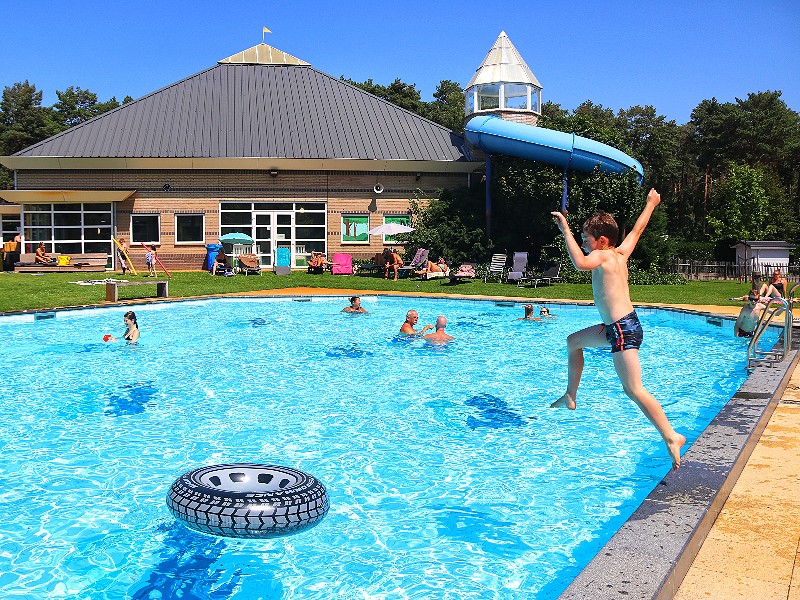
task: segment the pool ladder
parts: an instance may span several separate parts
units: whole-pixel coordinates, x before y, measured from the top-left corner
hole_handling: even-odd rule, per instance
[[[747,349],[747,370],[751,371],[760,366],[771,366],[783,361],[791,349],[792,339],[793,315],[791,308],[794,300],[794,293],[800,282],[797,282],[789,291],[787,295],[788,300],[783,298],[772,298],[761,315]],[[759,350],[758,345],[763,334],[771,324],[773,320],[784,314],[784,330],[782,334],[782,347],[766,351]]]

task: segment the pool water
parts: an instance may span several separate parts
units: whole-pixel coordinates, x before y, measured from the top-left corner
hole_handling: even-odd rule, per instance
[[[367,315],[341,314],[344,298],[316,298],[312,301],[229,299],[135,306],[142,335],[137,346],[101,342],[104,333],[123,334],[122,307],[57,313],[55,318],[33,322],[31,315],[0,318],[4,373],[0,387],[0,545],[0,597],[116,599],[443,598],[555,598],[669,471],[670,463],[658,434],[621,390],[608,350],[589,350],[576,412],[547,408],[566,388],[566,334],[598,321],[594,307],[551,305],[556,320],[525,323],[521,304],[432,299],[364,297]],[[326,484],[331,505],[327,518],[308,532],[271,540],[240,540],[208,536],[187,529],[171,516],[164,499],[178,475],[203,465],[233,462],[280,464],[306,470]],[[641,353],[645,385],[661,401],[675,428],[693,441],[745,380],[746,341],[733,338],[731,324],[668,311],[640,310],[646,338]],[[443,346],[395,335],[409,307],[420,311],[420,326],[446,314],[455,341]]]

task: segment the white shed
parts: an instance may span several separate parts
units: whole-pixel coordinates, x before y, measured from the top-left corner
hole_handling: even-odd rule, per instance
[[[785,273],[789,263],[789,254],[796,247],[785,241],[753,241],[743,240],[731,247],[736,249],[736,265],[745,265],[750,273],[751,269],[757,272],[780,266]]]

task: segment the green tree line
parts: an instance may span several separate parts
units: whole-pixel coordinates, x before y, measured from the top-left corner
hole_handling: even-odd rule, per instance
[[[702,260],[730,260],[730,245],[738,240],[782,239],[800,244],[800,115],[785,104],[780,91],[764,91],[730,102],[703,100],[692,112],[688,123],[680,125],[660,114],[651,104],[615,111],[587,100],[572,111],[549,101],[543,105],[539,126],[580,135],[614,146],[641,161],[646,174],[641,189],[631,177],[571,172],[568,177],[570,221],[574,231],[593,210],[607,210],[616,216],[624,233],[642,207],[647,188],[656,187],[663,197],[662,209],[656,213],[637,254],[644,266],[668,261],[672,256]],[[428,209],[433,224],[454,219],[460,235],[427,230],[420,202],[414,216],[421,228],[407,237],[411,247],[430,244],[454,256],[484,258],[494,250],[531,251],[538,256],[547,253],[556,234],[548,213],[561,207],[561,172],[554,167],[512,157],[494,156],[493,161],[491,239],[476,233],[486,230],[483,189],[444,195]],[[417,88],[398,79],[386,87],[370,81],[348,82],[455,131],[463,133],[465,97],[459,85],[449,80],[440,81],[432,102],[423,102]],[[456,245],[453,237],[463,241]]]
[[[99,102],[96,94],[87,89],[71,86],[63,91],[56,91],[58,101],[51,107],[42,106],[42,92],[26,80],[4,88],[0,108],[0,155],[11,155],[29,146],[117,107],[121,105],[114,97],[104,102]],[[0,167],[0,187],[7,189],[13,187],[13,178],[11,172],[4,167]],[[123,99],[123,104],[133,100],[129,95]]]

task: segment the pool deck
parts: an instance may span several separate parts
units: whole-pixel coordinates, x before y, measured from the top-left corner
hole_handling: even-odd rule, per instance
[[[737,393],[705,440],[698,440],[684,457],[682,469],[667,476],[618,534],[563,594],[561,598],[649,598],[685,600],[709,599],[730,600],[800,600],[800,369],[795,368],[799,358],[796,353],[780,374],[777,369],[760,368]],[[385,291],[296,289],[266,292],[270,295],[386,295]],[[734,306],[654,305],[735,318],[741,308]],[[776,389],[776,394],[758,393],[765,389]],[[514,302],[525,301],[519,298],[502,298]],[[748,430],[743,420],[749,420],[753,426]],[[649,527],[636,526],[649,521]]]

